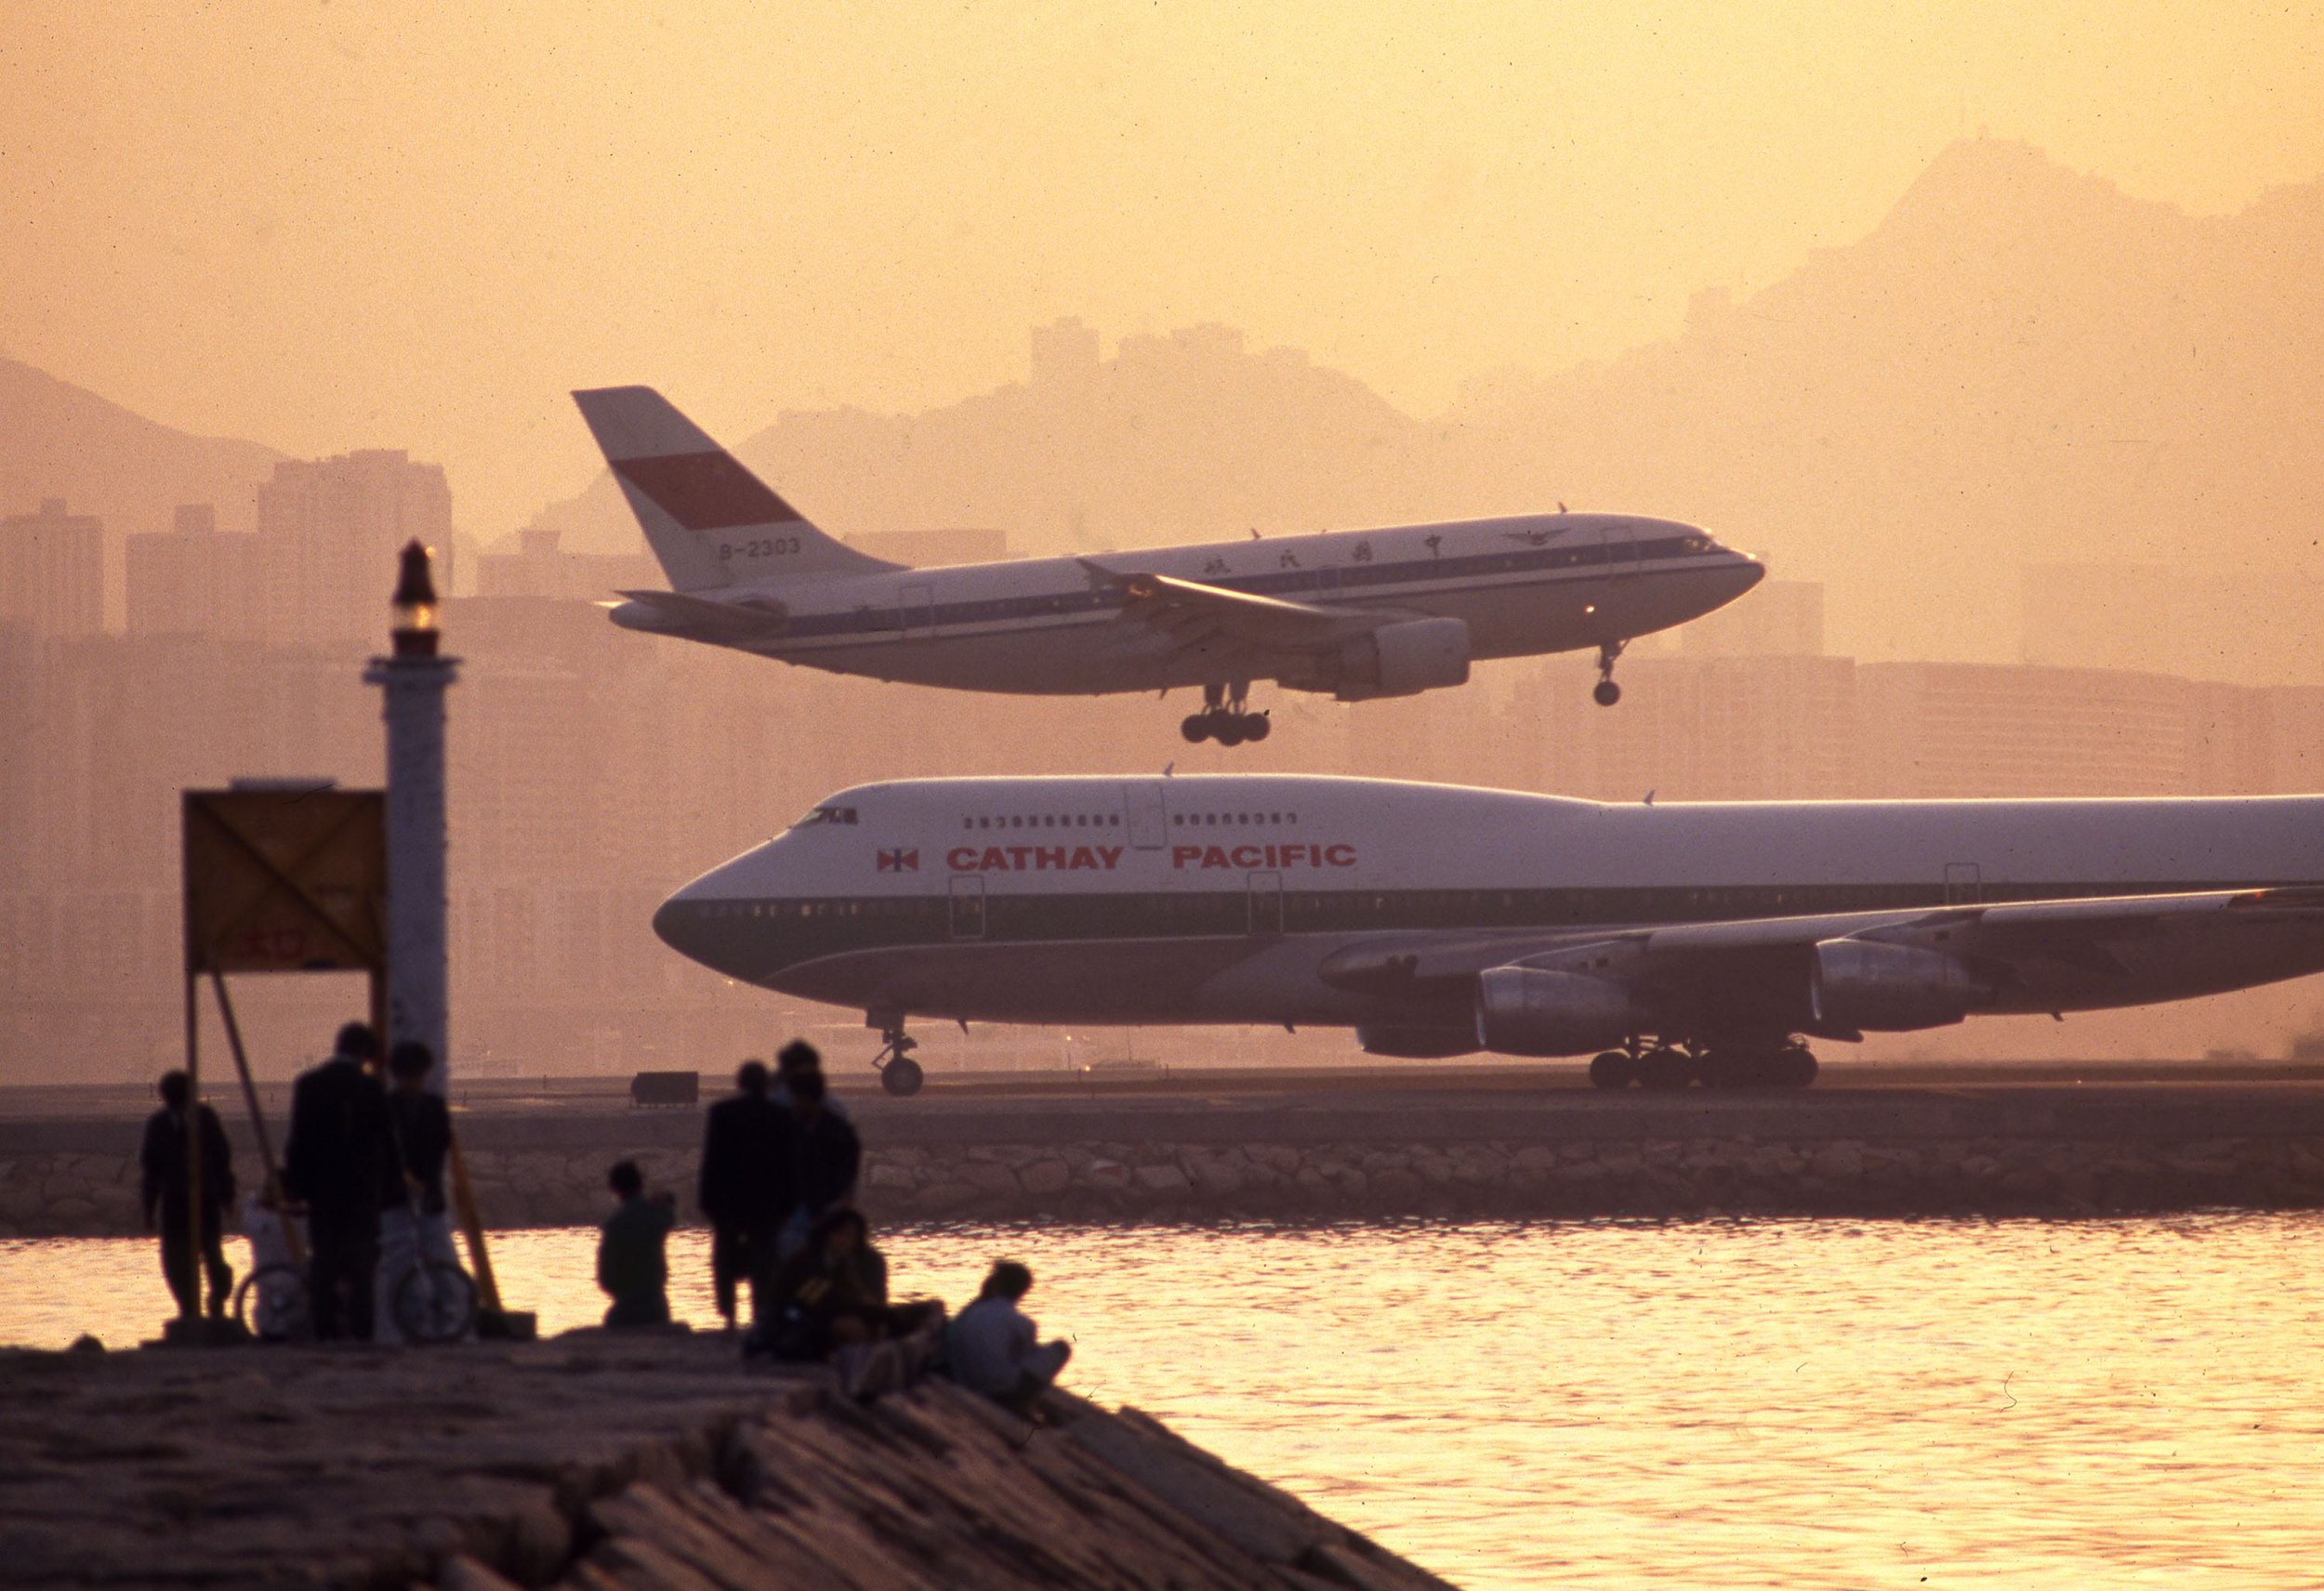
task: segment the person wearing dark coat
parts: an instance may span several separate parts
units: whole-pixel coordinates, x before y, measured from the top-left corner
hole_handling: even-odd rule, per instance
[[[852,1203],[861,1163],[861,1142],[849,1121],[826,1106],[827,1085],[820,1071],[801,1071],[789,1079],[797,1170],[799,1212],[810,1228],[833,1210]]]
[[[647,1196],[640,1169],[633,1160],[616,1163],[609,1172],[608,1188],[620,1203],[615,1213],[602,1224],[597,1268],[598,1285],[612,1299],[602,1321],[607,1328],[622,1329],[669,1325],[671,1318],[667,1295],[666,1240],[675,1224],[675,1195],[666,1191]]]
[[[383,1204],[398,1207],[413,1203],[423,1216],[442,1215],[447,1209],[443,1176],[452,1139],[451,1121],[444,1098],[425,1086],[433,1064],[431,1051],[422,1043],[406,1040],[392,1046],[389,1070],[394,1085],[386,1097],[394,1155],[383,1189]]]
[[[165,1072],[158,1087],[163,1105],[146,1123],[140,1155],[142,1209],[149,1231],[158,1228],[163,1269],[182,1318],[192,1319],[202,1314],[201,1278],[189,1213],[187,1113],[191,1087],[185,1071]],[[198,1258],[209,1286],[208,1313],[222,1317],[232,1287],[232,1271],[222,1253],[222,1212],[235,1195],[231,1147],[214,1111],[206,1104],[194,1105],[199,1138],[201,1222]]]
[[[867,1223],[857,1211],[838,1208],[816,1223],[803,1244],[776,1269],[771,1285],[773,1317],[755,1332],[745,1351],[764,1351],[786,1362],[820,1360],[840,1346],[868,1342],[888,1334],[896,1312],[889,1308],[887,1260],[869,1242]]]
[[[715,1303],[730,1330],[735,1324],[737,1282],[749,1281],[754,1321],[762,1318],[767,1303],[766,1287],[776,1262],[776,1240],[794,1205],[796,1177],[789,1114],[771,1097],[771,1077],[764,1063],[751,1059],[737,1070],[737,1093],[708,1110],[697,1190],[697,1206],[712,1227],[711,1258]]]
[[[374,1336],[374,1273],[376,1267],[381,1194],[395,1165],[386,1093],[367,1066],[378,1057],[378,1042],[368,1025],[352,1021],[340,1029],[333,1057],[299,1076],[295,1085],[284,1174],[284,1190],[306,1205],[311,1251],[310,1295],[315,1335],[320,1341],[350,1336],[366,1342]]]

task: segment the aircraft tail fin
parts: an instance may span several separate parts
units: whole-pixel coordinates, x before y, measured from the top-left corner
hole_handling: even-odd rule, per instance
[[[819,530],[653,388],[635,386],[574,391],[573,395],[675,592],[687,592],[795,578],[875,572],[903,567],[856,551]]]

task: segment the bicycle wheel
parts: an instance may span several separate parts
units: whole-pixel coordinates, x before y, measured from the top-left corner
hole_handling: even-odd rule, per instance
[[[423,1260],[405,1270],[396,1283],[392,1302],[395,1321],[405,1341],[419,1344],[453,1342],[466,1336],[475,1322],[478,1298],[473,1282],[460,1266],[438,1260]]]
[[[264,1265],[242,1278],[231,1301],[235,1318],[254,1337],[265,1341],[297,1341],[312,1335],[311,1309],[306,1279],[298,1268],[282,1262]]]

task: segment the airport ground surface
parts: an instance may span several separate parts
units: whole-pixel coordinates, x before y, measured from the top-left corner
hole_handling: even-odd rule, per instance
[[[842,1072],[842,1092],[867,1147],[863,1201],[877,1219],[1328,1219],[1449,1216],[1679,1216],[1716,1213],[1908,1215],[2082,1215],[2208,1207],[2324,1208],[2324,1070],[2308,1064],[2161,1062],[1829,1068],[1813,1089],[1604,1093],[1569,1066],[1421,1066],[1270,1072],[934,1074],[920,1096],[899,1100]],[[465,1085],[457,1093],[461,1137],[488,1223],[508,1227],[592,1221],[602,1213],[604,1170],[614,1158],[636,1157],[659,1184],[691,1190],[701,1129],[699,1108],[634,1109],[623,1078]],[[0,1236],[136,1231],[135,1123],[147,1107],[135,1089],[56,1089],[0,1093]],[[249,1167],[257,1152],[237,1095],[212,1088]],[[288,1091],[274,1085],[263,1103],[279,1129]]]

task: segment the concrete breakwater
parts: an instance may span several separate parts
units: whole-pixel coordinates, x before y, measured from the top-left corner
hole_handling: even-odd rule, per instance
[[[839,1397],[828,1372],[746,1370],[729,1339],[577,1334],[550,1343],[415,1351],[287,1349],[0,1355],[0,1576],[12,1585],[437,1587],[470,1591],[551,1584],[601,1591],[832,1585],[928,1586],[1441,1587],[1444,1584],[1130,1411],[1113,1414],[1062,1392],[1046,1395],[1038,1426],[933,1380],[862,1406]]]
[[[2081,1215],[2204,1207],[2324,1208],[2324,1088],[2290,1085],[2219,1091],[2190,1087],[1841,1092],[1824,1098],[1511,1097],[1245,1102],[856,1101],[867,1142],[863,1203],[881,1221],[969,1219],[1185,1220],[1492,1216],[1883,1215]],[[461,1130],[479,1198],[492,1225],[514,1227],[592,1222],[604,1211],[603,1172],[614,1158],[637,1157],[655,1184],[691,1191],[700,1129],[697,1112],[588,1111],[463,1115]],[[138,1229],[132,1122],[51,1121],[0,1123],[0,1236],[104,1234]]]

